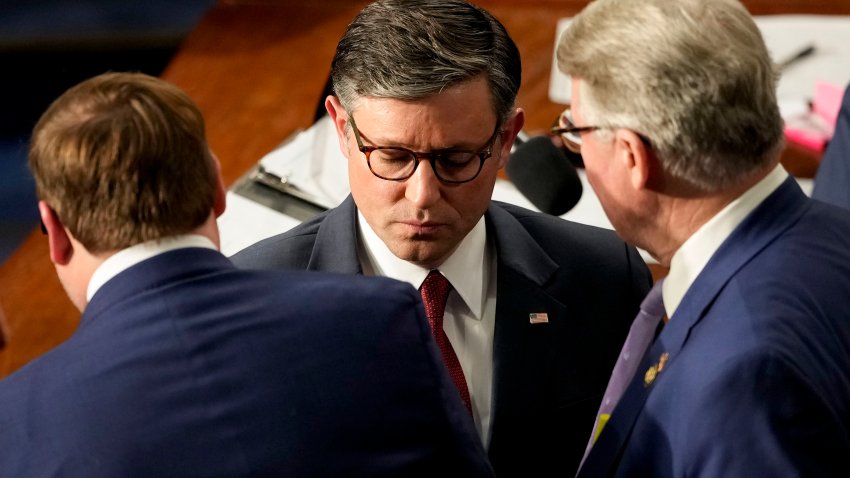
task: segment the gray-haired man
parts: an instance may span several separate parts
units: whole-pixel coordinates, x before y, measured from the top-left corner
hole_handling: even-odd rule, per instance
[[[647,350],[631,350],[639,365],[623,395],[605,398],[618,402],[590,450],[579,476],[754,476],[850,476],[850,321],[846,298],[850,296],[850,215],[845,211],[807,198],[778,162],[783,143],[783,127],[776,101],[776,72],[756,24],[738,0],[597,0],[575,18],[558,46],[559,67],[573,78],[571,115],[562,115],[565,140],[579,143],[589,178],[614,226],[625,239],[645,249],[671,268],[660,293],[669,320]]]

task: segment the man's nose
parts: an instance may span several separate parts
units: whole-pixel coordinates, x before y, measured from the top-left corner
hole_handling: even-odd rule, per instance
[[[416,172],[407,180],[406,191],[406,198],[414,204],[417,208],[426,209],[438,201],[441,197],[440,186],[440,181],[437,177],[429,161],[424,160],[419,163]]]

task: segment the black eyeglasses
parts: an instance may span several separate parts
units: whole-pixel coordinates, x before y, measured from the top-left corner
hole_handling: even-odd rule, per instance
[[[550,130],[552,134],[559,135],[565,146],[571,151],[575,153],[580,153],[582,142],[581,134],[601,129],[601,126],[585,126],[581,127],[577,126],[573,123],[570,107],[568,106],[559,116],[554,122]]]
[[[348,120],[352,126],[359,150],[365,155],[368,166],[373,175],[384,180],[397,181],[403,181],[411,177],[416,170],[421,160],[428,160],[437,178],[444,183],[457,184],[472,181],[478,176],[483,167],[484,161],[492,156],[494,143],[499,135],[501,123],[497,122],[494,132],[485,145],[477,151],[455,150],[446,150],[430,152],[417,152],[401,147],[364,146],[360,133],[352,116],[348,116]]]

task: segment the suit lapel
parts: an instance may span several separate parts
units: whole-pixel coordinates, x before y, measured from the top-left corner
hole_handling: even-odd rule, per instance
[[[498,448],[500,421],[503,411],[532,410],[544,403],[547,397],[545,385],[549,381],[547,360],[537,358],[546,356],[551,347],[549,328],[566,315],[565,307],[546,291],[546,286],[559,267],[537,243],[515,217],[494,203],[485,215],[488,237],[493,238],[498,260],[497,271],[497,300],[493,352],[493,398],[491,416],[491,448]],[[547,313],[549,323],[530,324],[530,316],[534,313]]]
[[[606,476],[613,473],[643,406],[656,381],[663,376],[658,370],[671,364],[684,346],[692,329],[703,318],[722,289],[735,274],[739,270],[798,220],[810,204],[793,178],[789,177],[786,181],[753,211],[733,232],[714,254],[687,292],[673,316],[642,360],[636,374],[592,449],[580,471],[578,476]]]
[[[356,207],[350,194],[339,206],[329,211],[325,219],[321,222],[307,269],[345,274],[362,274],[362,270],[357,254],[357,236]]]

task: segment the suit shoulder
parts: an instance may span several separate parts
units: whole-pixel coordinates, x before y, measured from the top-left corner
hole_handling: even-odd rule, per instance
[[[613,230],[567,220],[560,217],[534,211],[515,205],[494,201],[494,204],[509,213],[531,232],[544,231],[551,231],[564,234],[577,240],[588,239],[600,239],[610,243],[624,243]]]
[[[629,302],[639,303],[651,285],[651,274],[645,262],[635,247],[626,244],[613,230],[577,223],[505,203],[495,203],[495,208],[502,208],[500,226],[516,229],[506,234],[515,235],[527,234],[527,239],[516,241],[501,234],[506,241],[512,242],[512,247],[538,247],[559,266],[558,282],[569,288],[581,287],[589,292],[622,290],[629,295]],[[634,314],[627,314],[630,321]]]
[[[494,201],[494,205],[504,210],[514,217],[525,230],[549,253],[557,255],[567,254],[573,259],[580,255],[590,255],[596,258],[605,257],[622,257],[628,251],[637,252],[634,248],[626,244],[613,230],[575,222],[558,217],[534,211],[515,205]]]
[[[240,272],[254,277],[254,283],[267,284],[269,288],[283,290],[287,296],[295,298],[306,298],[312,302],[332,302],[328,305],[360,303],[377,310],[387,303],[412,305],[420,295],[409,283],[386,277],[303,270],[252,270]]]
[[[253,269],[270,269],[285,268],[304,269],[309,260],[316,237],[327,212],[324,212],[308,220],[285,232],[262,240],[234,254],[230,259],[237,267]]]

